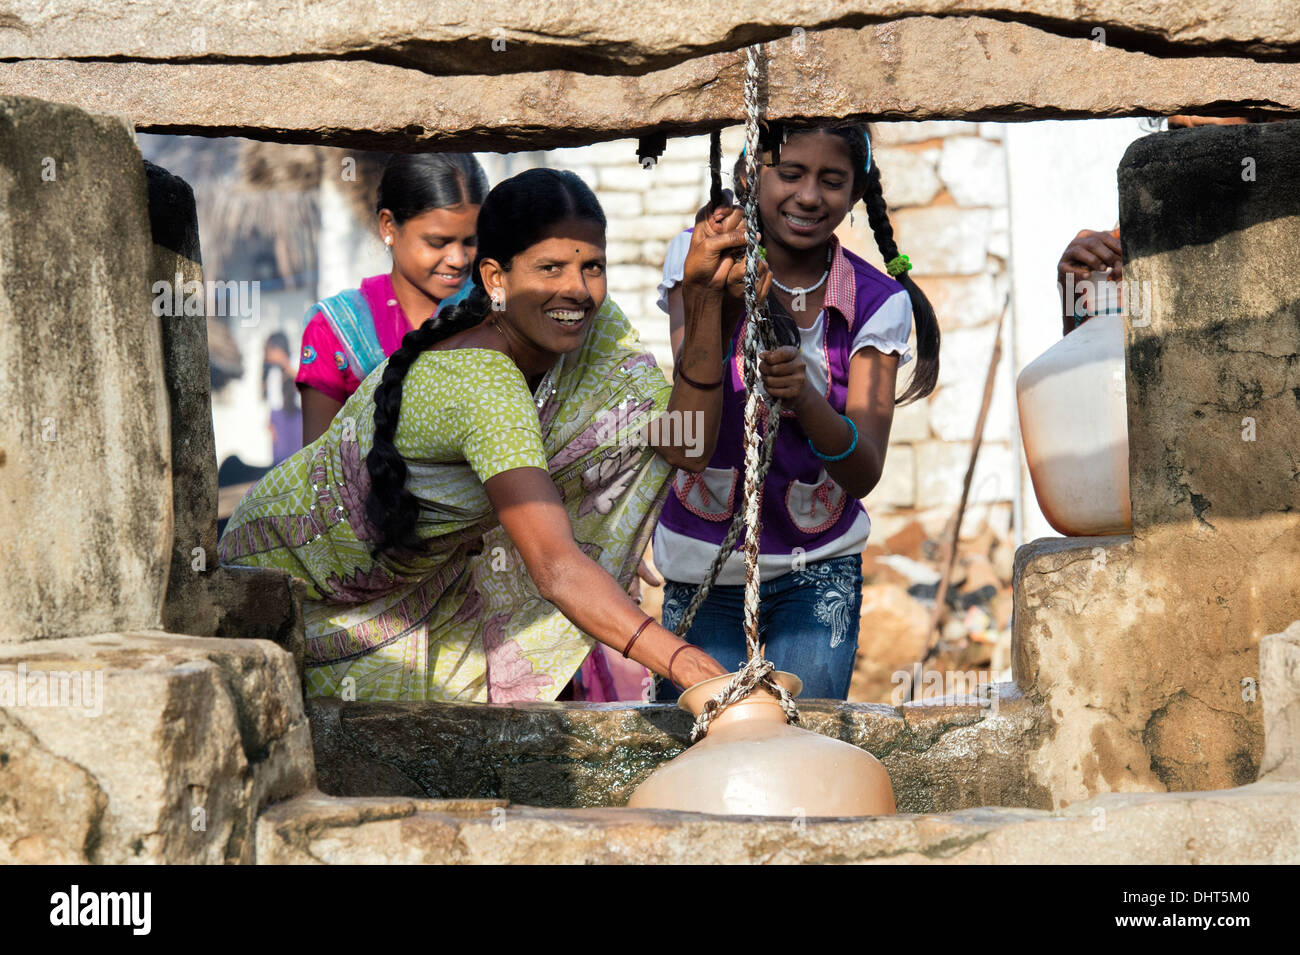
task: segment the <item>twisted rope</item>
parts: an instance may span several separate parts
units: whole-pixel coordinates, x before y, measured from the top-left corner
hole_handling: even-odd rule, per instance
[[[716,129],[710,133],[710,212],[723,202],[723,191],[721,183],[721,131]]]
[[[775,666],[762,655],[759,639],[759,558],[762,490],[770,465],[780,422],[781,402],[769,398],[766,431],[760,435],[760,406],[764,401],[757,391],[759,353],[777,346],[765,304],[757,295],[759,253],[757,239],[760,224],[758,207],[759,93],[759,45],[747,48],[744,96],[746,115],[745,217],[747,228],[745,283],[746,328],[742,346],[744,381],[746,389],[744,507],[735,517],[707,575],[679,624],[676,634],[684,639],[702,602],[707,598],[743,527],[746,533],[744,545],[745,580],[744,621],[748,660],[717,695],[705,703],[692,728],[691,743],[706,735],[709,724],[726,708],[761,686],[778,698],[789,722],[799,723],[799,713],[791,695],[770,676]],[[721,156],[710,150],[715,182]]]

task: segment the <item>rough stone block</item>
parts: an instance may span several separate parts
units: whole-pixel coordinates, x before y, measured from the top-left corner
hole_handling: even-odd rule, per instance
[[[1239,583],[1235,569],[1230,580],[1213,546],[1185,535],[1164,545],[1171,549],[1167,563],[1148,559],[1135,537],[1047,538],[1021,547],[1016,553],[1013,586],[1015,598],[1012,645],[1014,679],[1029,698],[1042,703],[1056,729],[1031,759],[1031,773],[1061,806],[1103,791],[1179,791],[1224,788],[1255,780],[1264,744],[1259,703],[1242,698],[1241,680],[1256,673],[1253,650],[1240,632],[1244,592],[1251,587],[1249,571]]]
[[[682,216],[682,228],[686,228],[693,224],[695,212],[708,200],[708,189],[693,185],[677,187],[654,184],[645,194],[645,208],[648,213],[661,214],[672,214]]]
[[[566,151],[566,155],[574,157],[572,161],[586,163],[596,168],[596,177],[597,183],[603,170],[599,167],[607,165],[621,166],[629,161],[636,162],[637,140],[620,137],[619,139],[593,143]],[[589,184],[595,186],[594,182]]]
[[[874,506],[899,507],[912,507],[916,498],[915,455],[910,445],[891,446],[887,454],[881,480],[864,499],[869,511]]]
[[[922,508],[946,507],[948,514],[956,507],[970,456],[970,442],[948,442],[932,440],[916,443],[916,506]],[[980,447],[968,499],[969,504],[1010,500],[1014,462],[1008,445],[986,441]]]
[[[700,160],[677,160],[667,157],[655,166],[652,172],[652,188],[663,186],[692,186],[702,195],[706,195],[709,181],[709,170],[707,158]],[[728,154],[724,147],[721,169],[724,188],[729,188],[731,184],[731,167],[735,160],[736,153]]]
[[[941,357],[938,384],[942,386],[959,383],[975,383],[981,393],[997,338],[997,327],[994,322],[982,326],[958,329],[941,337]],[[978,397],[971,416],[978,413]]]
[[[1295,479],[1295,437],[1300,431],[1300,297],[1295,284],[1295,236],[1300,233],[1300,121],[1174,130],[1141,138],[1129,147],[1118,170],[1125,279],[1143,293],[1144,314],[1128,321],[1127,356],[1131,478],[1135,535],[1157,525],[1194,523],[1228,533],[1235,520],[1289,514],[1292,529],[1300,518],[1300,482]],[[1300,533],[1283,549],[1293,561],[1300,555]],[[1283,586],[1295,591],[1293,574]]]
[[[634,218],[640,216],[643,211],[643,195],[638,192],[617,192],[601,189],[598,198],[603,210],[608,218]]]
[[[1264,754],[1260,767],[1260,778],[1274,780],[1300,780],[1300,621],[1296,621],[1284,632],[1264,637],[1260,643],[1260,689],[1264,710]]]
[[[643,264],[624,264],[610,270],[608,288],[608,294],[620,303],[630,295],[635,295],[645,290],[654,290],[662,276],[662,268]],[[629,307],[633,304],[629,299]]]
[[[1005,207],[1007,200],[1007,175],[1005,153],[1001,145],[979,137],[963,136],[948,138],[944,142],[938,165],[939,177],[957,204],[964,207]]]
[[[607,262],[609,266],[628,264],[643,264],[642,250],[642,243],[631,241],[612,241],[607,243],[606,250]]]
[[[939,321],[944,341],[953,330],[984,325],[997,317],[1003,306],[1008,283],[1005,276],[996,276],[986,271],[973,276],[919,276],[916,281],[931,303]]]
[[[194,638],[156,632],[112,634],[0,647],[0,749],[7,757],[0,765],[5,797],[0,807],[0,861],[108,863],[145,862],[194,863],[253,862],[253,822],[264,806],[314,788],[315,775],[296,668],[287,652],[263,641]]]
[[[925,205],[935,198],[943,185],[936,170],[936,164],[941,151],[937,149],[916,150],[891,147],[882,147],[874,150],[873,159],[880,169],[883,193],[890,209]]]
[[[662,277],[662,266],[665,261],[668,243],[662,240],[648,240],[640,244],[640,262],[658,268]]]
[[[648,169],[636,163],[634,147],[615,164],[602,165],[598,170],[596,185],[603,191],[626,191],[640,194],[649,189],[654,189],[663,183],[658,166]]]
[[[435,75],[528,72],[560,68],[596,73],[633,75],[708,53],[766,41],[789,40],[798,27],[797,57],[813,59],[812,32],[846,23],[873,23],[885,43],[896,19],[980,12],[980,6],[946,0],[911,0],[882,11],[879,4],[861,0],[829,6],[809,0],[792,0],[774,11],[748,2],[721,9],[691,1],[649,6],[630,0],[613,0],[599,7],[572,9],[558,26],[552,8],[522,6],[513,0],[485,0],[468,19],[457,6],[431,6],[408,0],[365,12],[339,0],[322,1],[310,22],[276,6],[250,8],[233,0],[219,0],[189,11],[188,30],[155,30],[165,5],[146,3],[125,10],[94,0],[82,0],[54,10],[37,0],[12,0],[9,15],[21,26],[2,39],[0,55],[7,59],[23,57],[279,59],[353,56],[402,63]],[[1293,52],[1300,47],[1300,15],[1287,0],[1256,0],[1248,5],[1218,0],[1137,6],[1117,0],[1093,0],[1087,23],[1116,28],[1134,49],[1186,54],[1208,46],[1236,55]],[[1078,34],[1080,12],[1074,5],[1044,0],[1019,0],[988,7],[1063,33]],[[995,64],[999,58],[986,39],[975,48]],[[193,30],[202,30],[202,48],[196,49]]]
[[[976,124],[965,122],[926,121],[918,122],[896,121],[876,124],[872,130],[873,142],[882,145],[898,145],[915,143],[955,136],[975,134]]]
[[[994,209],[991,219],[991,230],[989,240],[989,254],[998,259],[1005,261],[1010,257],[1009,208],[1004,205]]]
[[[197,636],[226,636],[274,640],[292,653],[301,668],[305,644],[301,604],[304,587],[280,572],[248,568],[222,568],[217,561],[217,485],[206,323],[202,316],[168,315],[161,321],[163,366],[169,408],[174,526],[171,564],[162,623],[168,631]],[[150,286],[203,281],[196,211],[192,191],[186,182],[151,163],[145,162],[153,252]]]
[[[903,405],[896,405],[890,433],[891,448],[895,443],[908,443],[926,439],[930,434],[928,400],[924,399]]]
[[[4,262],[0,290],[0,423],[0,552],[6,571],[0,587],[0,643],[157,626],[161,619],[172,541],[170,449],[159,318],[151,309],[151,242],[144,170],[132,133],[120,119],[92,116],[72,107],[29,99],[0,97],[0,241]]]
[[[899,248],[916,250],[910,254],[915,274],[970,275],[983,272],[986,268],[989,228],[991,213],[989,209],[963,209],[951,206],[904,209],[890,215]]]
[[[982,372],[952,381],[939,388],[930,398],[930,426],[936,436],[946,441],[972,440],[983,396],[987,369]],[[1009,441],[1017,413],[1012,401],[1012,387],[1004,365],[997,375],[983,435],[985,441]]]
[[[607,239],[633,241],[658,240],[668,241],[692,224],[690,217],[681,215],[646,214],[635,220],[610,220],[607,230]]]
[[[205,574],[217,571],[217,486],[214,431],[212,423],[206,321],[205,316],[181,314],[161,318],[163,365],[169,408],[174,526],[167,594],[162,617],[163,627],[174,632],[208,636],[216,633],[217,609],[206,595]],[[150,288],[168,290],[203,281],[194,193],[186,182],[154,164],[145,162],[153,250]]]

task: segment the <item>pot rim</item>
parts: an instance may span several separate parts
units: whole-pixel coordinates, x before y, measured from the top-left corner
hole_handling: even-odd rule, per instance
[[[678,700],[678,707],[694,715],[698,715],[705,701],[716,695],[739,671],[735,671],[700,682],[683,691]],[[794,697],[798,696],[803,687],[802,680],[796,674],[786,671],[773,671],[771,675],[775,681]],[[748,703],[767,703],[772,701],[751,696],[731,705],[740,705]]]

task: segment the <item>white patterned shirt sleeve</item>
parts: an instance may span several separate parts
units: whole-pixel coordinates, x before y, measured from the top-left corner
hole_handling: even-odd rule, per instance
[[[911,299],[904,288],[888,298],[862,326],[853,341],[850,350],[850,357],[865,347],[873,347],[883,353],[896,353],[900,355],[899,366],[906,364],[912,357],[908,342],[912,326],[913,313]]]
[[[662,279],[658,286],[658,306],[665,314],[669,312],[668,295],[671,289],[684,278],[684,265],[689,248],[692,233],[688,230],[680,233],[671,240],[666,252]]]

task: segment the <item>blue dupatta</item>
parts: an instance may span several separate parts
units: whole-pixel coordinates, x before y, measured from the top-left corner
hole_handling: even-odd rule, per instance
[[[313,308],[321,311],[343,348],[350,366],[359,380],[364,378],[387,357],[379,342],[373,316],[363,293],[358,289],[349,289],[320,301]],[[467,281],[456,294],[442,301],[438,307],[438,312],[450,305],[458,303],[468,296],[472,282]]]

